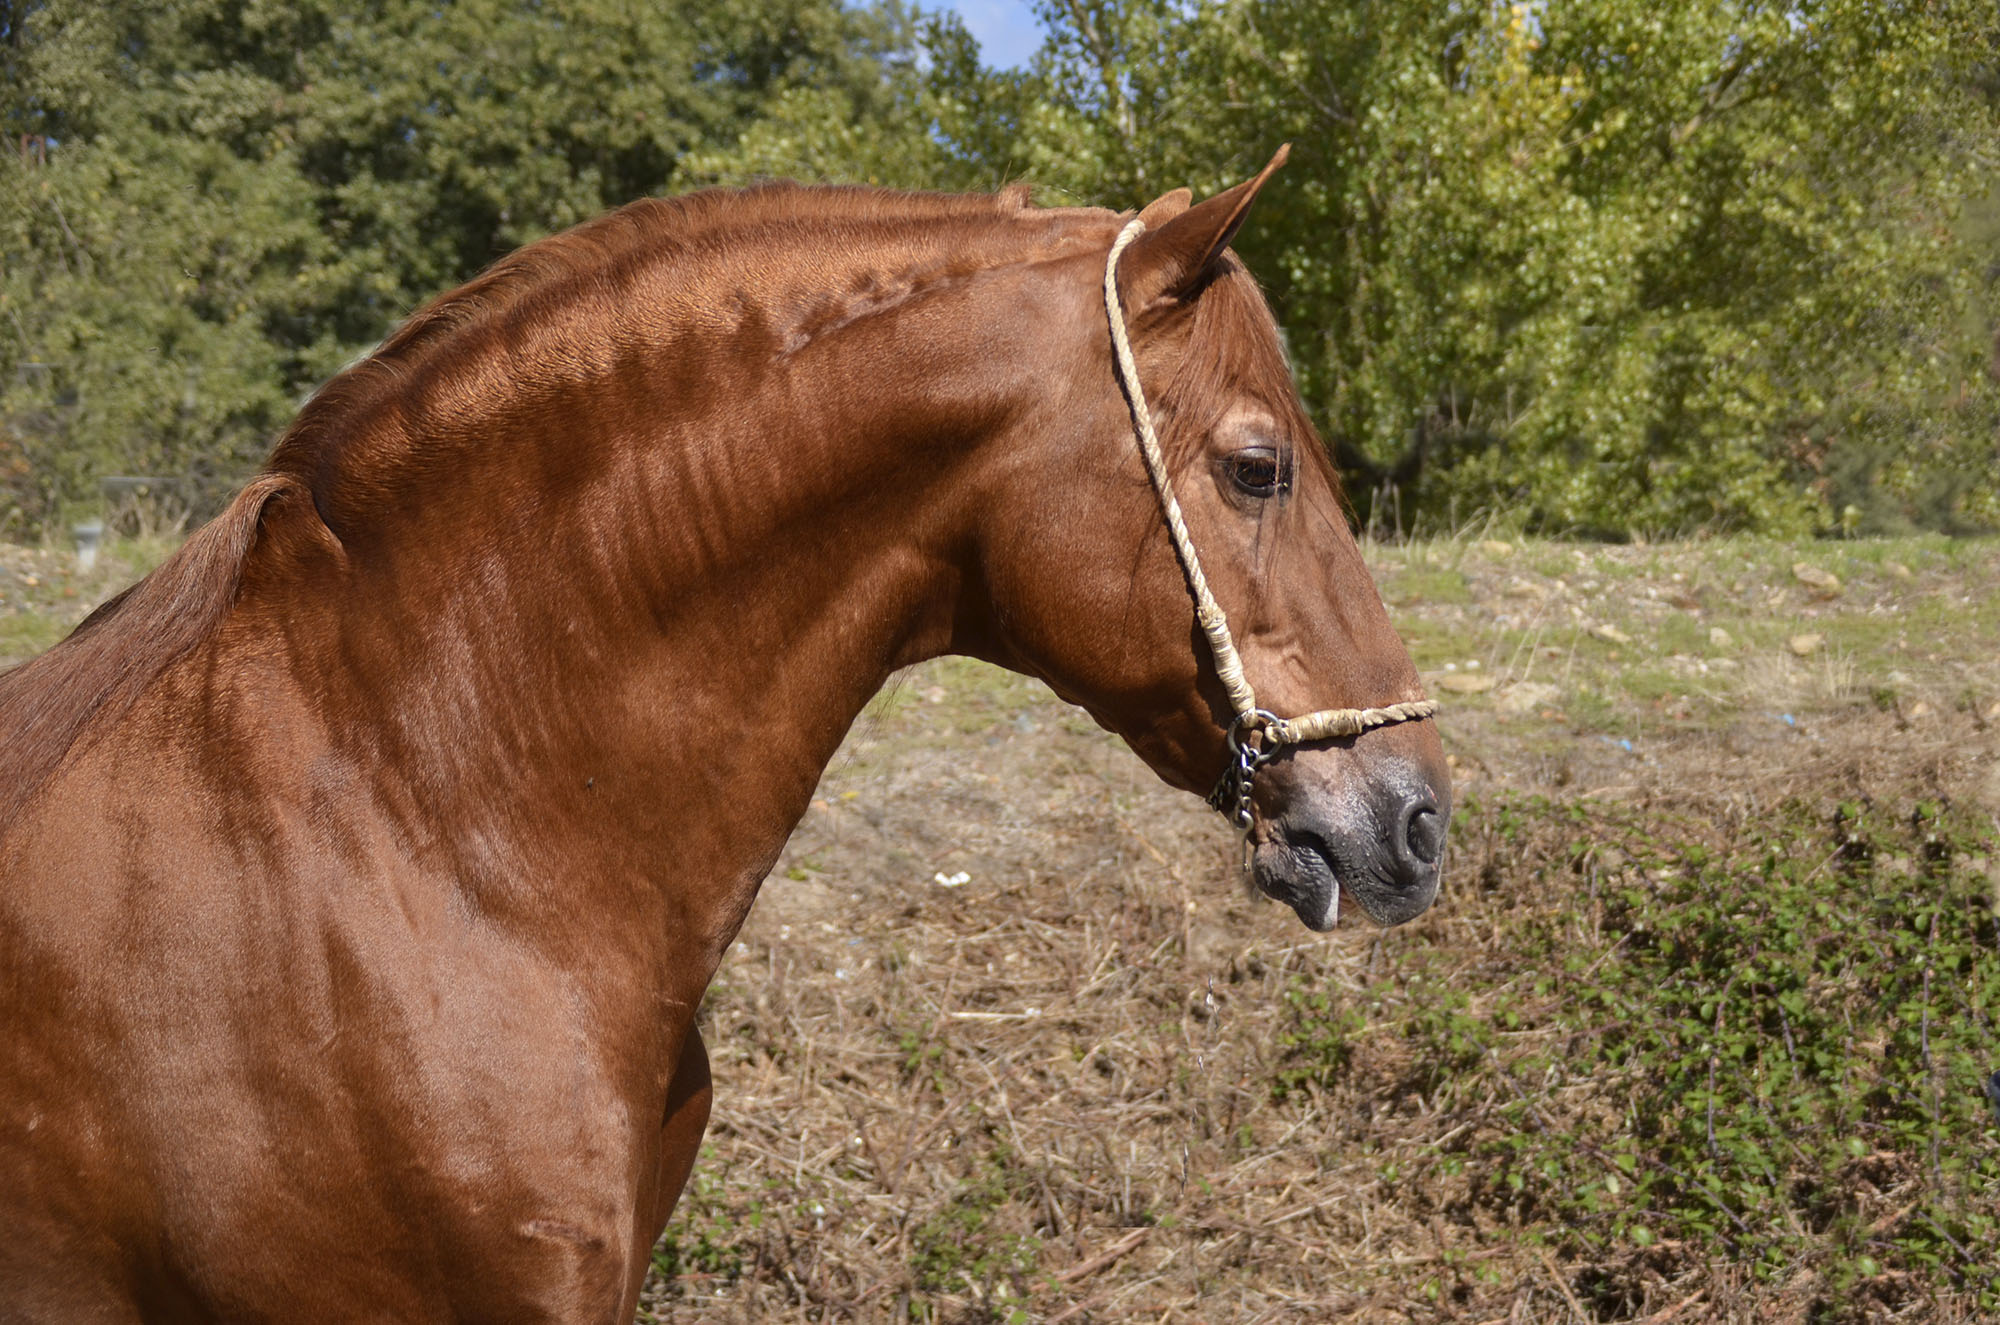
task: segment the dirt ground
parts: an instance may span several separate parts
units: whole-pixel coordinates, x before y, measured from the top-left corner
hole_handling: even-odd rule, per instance
[[[1658,1253],[1623,1267],[1622,1297],[1590,1296],[1606,1272],[1520,1224],[1456,1207],[1435,1182],[1401,1181],[1468,1124],[1391,1077],[1274,1098],[1288,1004],[1302,988],[1357,994],[1418,949],[1482,953],[1504,932],[1493,898],[1468,895],[1504,846],[1461,841],[1433,912],[1388,934],[1357,924],[1322,938],[1242,887],[1234,838],[1203,805],[1160,786],[1133,756],[1035,683],[948,659],[905,675],[857,725],[731,954],[704,1010],[718,1098],[704,1162],[662,1249],[646,1306],[657,1321],[971,1321],[1124,1322],[1960,1319],[1971,1309],[1942,1290],[1907,1292],[1882,1308],[1828,1315],[1826,1286],[1809,1269],[1775,1285],[1740,1268]],[[1840,559],[1837,590],[1796,574],[1793,549],[1690,545],[1659,550],[1490,545],[1369,551],[1375,573],[1445,712],[1440,720],[1463,805],[1507,792],[1680,808],[1717,825],[1749,823],[1781,800],[1920,793],[2000,805],[2000,547],[1891,546]],[[1927,630],[1920,607],[1964,628]]]

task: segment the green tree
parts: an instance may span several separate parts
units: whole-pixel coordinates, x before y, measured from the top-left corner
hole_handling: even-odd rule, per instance
[[[1052,83],[1074,112],[1063,133],[1086,140],[1070,155],[1133,199],[1177,181],[1212,189],[1255,167],[1281,138],[1296,142],[1293,164],[1241,244],[1276,294],[1302,384],[1352,474],[1363,511],[1390,497],[1402,515],[1459,520],[1490,510],[1536,527],[1605,531],[1829,525],[1857,495],[1903,494],[1954,474],[1946,519],[2000,516],[1990,422],[1993,386],[1976,326],[1989,289],[1950,222],[1994,155],[1993,108],[1972,92],[1972,62],[1994,47],[1995,11],[1969,0],[1831,0],[1662,6],[1637,0],[1550,0],[1536,5],[1290,0],[1178,7],[1147,0],[1050,0]]]
[[[985,70],[962,25],[888,0],[853,8],[834,0],[473,0],[451,5],[390,0],[339,11],[319,0],[0,0],[0,493],[0,513],[29,526],[90,497],[95,477],[114,470],[183,474],[218,488],[248,469],[305,393],[419,303],[519,244],[641,194],[776,175],[956,189],[1034,180],[1046,199],[1130,206],[1183,182],[1208,191],[1239,179],[1288,139],[1296,154],[1241,244],[1276,298],[1302,387],[1347,470],[1363,516],[1386,523],[1461,522],[1484,510],[1535,528],[1604,532],[2000,523],[2000,393],[1994,381],[2000,206],[1982,192],[1996,153],[1996,12],[1975,0],[1726,0],[1677,8],[1638,1],[1040,0],[1050,40],[1028,73]]]
[[[205,479],[246,469],[290,411],[294,386],[280,370],[269,324],[306,313],[319,292],[310,276],[328,257],[307,190],[299,187],[293,154],[280,143],[253,155],[240,142],[269,103],[256,78],[232,71],[190,69],[180,42],[160,40],[165,13],[81,8],[72,15],[30,11],[26,21],[62,23],[53,41],[21,43],[15,59],[26,75],[8,109],[16,147],[0,160],[0,479],[9,480],[14,521],[39,519],[107,473],[173,474]],[[134,67],[134,49],[156,51],[159,68]]]
[[[681,178],[690,183],[742,184],[777,177],[812,182],[861,183],[911,189],[992,190],[1035,172],[1030,151],[1041,136],[1029,131],[1053,109],[1039,75],[993,70],[981,65],[977,44],[957,15],[942,12],[917,16],[899,8],[884,8],[882,17],[896,24],[897,38],[879,62],[880,81],[847,80],[789,87],[766,101],[758,117],[736,138],[686,158]]]

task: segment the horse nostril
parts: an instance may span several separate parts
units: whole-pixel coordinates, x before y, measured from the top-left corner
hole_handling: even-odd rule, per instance
[[[1425,865],[1436,865],[1442,854],[1446,833],[1446,822],[1433,803],[1426,801],[1412,806],[1405,823],[1405,840],[1410,853]]]

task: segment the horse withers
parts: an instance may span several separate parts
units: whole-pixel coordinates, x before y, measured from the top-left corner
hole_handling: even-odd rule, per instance
[[[1416,674],[1371,584],[1257,288],[1226,246],[1270,170],[1195,207],[1181,190],[1147,206],[1111,274],[1112,315],[1131,349],[1125,382],[1103,303],[1108,258],[1128,219],[1099,209],[1034,209],[1021,191],[961,198],[786,185],[642,202],[521,251],[425,309],[313,399],[230,509],[47,654],[0,679],[0,1321],[629,1319],[655,1241],[693,1164],[711,1092],[694,1009],[846,728],[891,671],[951,651],[1034,674],[1120,736],[1168,783],[1206,794],[1234,767],[1258,883],[1316,928],[1334,924],[1343,893],[1383,923],[1411,918],[1434,897],[1450,787]],[[1238,681],[1271,713],[1399,704],[1403,722],[1318,738],[1240,713]],[[1240,665],[1223,676],[1161,506],[1168,490]],[[1154,486],[1132,428],[1150,401],[1167,489]]]

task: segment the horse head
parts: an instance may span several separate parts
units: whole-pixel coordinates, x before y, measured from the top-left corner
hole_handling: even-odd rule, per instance
[[[1352,707],[1426,718],[1417,672],[1391,625],[1349,527],[1337,476],[1296,392],[1274,321],[1252,278],[1227,246],[1284,155],[1282,151],[1258,176],[1197,205],[1180,189],[1147,206],[1115,270],[1116,310],[1094,301],[1105,250],[1079,255],[1040,314],[1047,327],[1043,404],[1020,419],[1005,449],[1010,481],[994,485],[982,508],[991,611],[961,629],[960,647],[1040,676],[1122,738],[1168,783],[1203,794],[1219,789],[1247,742],[1254,768],[1243,813],[1256,885],[1317,930],[1336,925],[1343,890],[1380,924],[1401,923],[1423,912],[1436,896],[1450,808],[1450,776],[1432,723],[1406,720],[1315,740],[1276,740],[1266,718]],[[1241,678],[1231,678],[1195,611],[1190,582],[1205,577],[1240,659]],[[1151,400],[1170,487],[1155,491],[1134,434]],[[1106,314],[1127,323],[1137,379],[1123,392]],[[1173,492],[1204,577],[1183,564],[1162,511]],[[1252,687],[1265,731],[1254,737],[1243,724]]]

